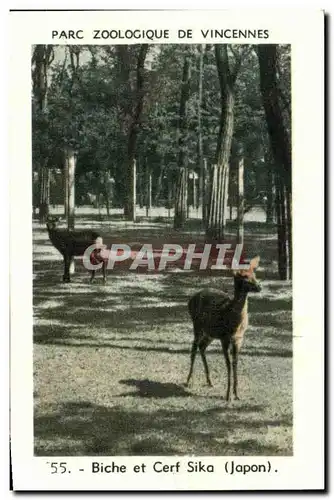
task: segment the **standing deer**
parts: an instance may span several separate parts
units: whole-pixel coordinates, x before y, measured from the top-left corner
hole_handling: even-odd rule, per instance
[[[60,252],[64,260],[64,269],[63,282],[70,282],[70,278],[71,268],[74,269],[74,256],[82,256],[88,247],[94,244],[98,244],[102,247],[103,240],[99,233],[91,230],[77,230],[59,229],[57,226],[59,222],[59,218],[53,217],[49,217],[46,224],[49,238],[54,247]],[[106,281],[106,277],[107,261],[100,257],[99,249],[92,251],[91,260],[94,265],[102,262],[102,269],[104,284]],[[92,271],[90,282],[92,282],[95,276],[95,271]]]
[[[214,290],[204,290],[197,293],[190,299],[188,304],[189,312],[193,322],[194,330],[194,340],[192,345],[190,369],[186,384],[187,387],[192,376],[195,358],[199,348],[206,375],[207,384],[212,388],[205,352],[210,343],[215,339],[220,339],[227,368],[228,380],[226,399],[230,402],[231,374],[231,353],[232,355],[233,379],[233,391],[235,399],[239,399],[238,394],[238,385],[237,366],[239,353],[248,324],[247,296],[249,292],[261,292],[261,287],[255,276],[255,270],[258,266],[260,258],[257,256],[251,260],[249,270],[234,271],[234,296],[232,300],[225,292]]]

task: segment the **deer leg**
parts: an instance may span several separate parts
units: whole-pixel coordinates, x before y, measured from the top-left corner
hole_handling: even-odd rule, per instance
[[[238,393],[238,377],[237,373],[238,357],[239,351],[238,346],[234,343],[233,342],[232,349],[232,357],[233,377],[233,393],[236,400],[239,400]]]
[[[107,281],[107,262],[103,261],[102,271],[103,273],[103,281],[105,285]]]
[[[229,340],[228,342],[224,341],[222,341],[222,347],[225,360],[228,374],[228,380],[226,398],[227,401],[230,401],[230,397],[231,379],[231,362],[229,350]]]
[[[69,255],[65,253],[64,258],[64,269],[63,282],[70,282],[70,265],[71,259]]]
[[[211,339],[204,337],[201,341],[199,345],[200,354],[201,356],[204,367],[208,387],[212,387],[213,385],[210,379],[209,369],[206,358],[205,353],[206,350],[208,346],[211,342]]]
[[[193,342],[191,352],[191,361],[189,373],[187,379],[185,386],[188,386],[190,382],[193,372],[194,363],[198,347],[197,341],[196,338]]]
[[[74,257],[72,256],[70,257],[69,270],[69,274],[72,275],[75,273],[75,264]]]
[[[91,273],[90,283],[92,283],[95,277],[95,270],[92,270]]]

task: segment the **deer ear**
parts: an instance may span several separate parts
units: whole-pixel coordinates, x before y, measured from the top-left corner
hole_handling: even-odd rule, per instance
[[[257,268],[259,264],[260,260],[260,257],[258,256],[254,257],[250,262],[250,269],[252,269],[252,270]]]

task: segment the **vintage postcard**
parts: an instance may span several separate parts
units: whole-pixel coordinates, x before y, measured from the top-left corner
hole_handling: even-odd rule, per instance
[[[14,490],[205,491],[262,490],[323,490],[325,482],[324,431],[324,212],[324,15],[323,11],[267,10],[185,11],[10,11],[10,55],[11,289],[11,453]]]

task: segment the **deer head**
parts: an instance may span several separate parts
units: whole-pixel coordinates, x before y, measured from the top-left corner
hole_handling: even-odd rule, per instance
[[[60,217],[50,216],[48,216],[46,221],[46,225],[48,230],[53,230],[58,226],[60,219]]]
[[[261,292],[261,285],[256,279],[255,271],[259,265],[260,257],[256,256],[250,261],[250,265],[249,269],[234,271],[235,292],[246,292],[244,293],[253,292]]]

